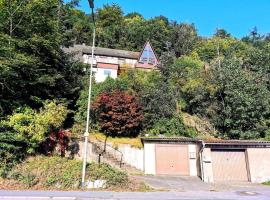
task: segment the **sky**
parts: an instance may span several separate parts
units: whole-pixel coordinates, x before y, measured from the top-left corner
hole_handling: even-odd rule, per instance
[[[115,3],[121,6],[125,14],[132,12],[137,12],[143,15],[147,19],[153,17],[162,15],[167,17],[171,20],[174,20],[180,22],[194,23],[199,33],[199,35],[209,37],[214,33],[217,28],[222,28],[226,30],[234,36],[238,38],[248,35],[251,30],[256,26],[259,33],[263,34],[270,33],[270,0],[95,0],[95,7],[100,8],[105,4]],[[80,9],[88,13],[90,12],[89,6],[87,0],[80,0]]]

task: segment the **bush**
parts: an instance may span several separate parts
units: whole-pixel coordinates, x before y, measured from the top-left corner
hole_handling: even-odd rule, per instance
[[[15,132],[5,131],[0,129],[0,176],[5,178],[7,174],[16,163],[23,159],[26,154],[27,145],[29,145],[27,143],[21,140],[16,138],[16,134]]]
[[[125,92],[115,91],[111,94],[107,93],[101,93],[97,98],[97,99],[93,105],[93,109],[97,115],[101,131],[105,133],[108,136],[129,136],[133,137],[137,136],[142,129],[142,125],[143,115],[142,108],[137,101],[137,99]]]
[[[28,159],[22,163],[12,170],[9,177],[17,180],[24,185],[29,188],[36,186],[44,188],[53,188],[57,187],[60,189],[75,189],[79,187],[81,179],[82,162],[77,160],[71,160],[66,158],[56,157],[36,156]],[[107,181],[106,186],[107,188],[123,186],[128,184],[128,178],[127,174],[111,167],[110,165],[104,164],[99,165],[95,163],[91,163],[87,166],[86,175],[86,180],[93,180],[101,179]]]
[[[119,78],[115,79],[108,77],[105,81],[100,83],[96,83],[94,82],[92,86],[92,95],[91,99],[93,103],[94,102],[100,93],[105,92],[110,93],[116,90],[122,91],[126,91],[128,88],[126,80],[123,80]],[[85,125],[84,124],[86,119],[87,113],[88,90],[88,82],[85,82],[86,87],[81,91],[79,99],[77,100],[76,105],[78,109],[75,115],[75,119],[76,123]],[[95,126],[97,122],[94,115],[91,115],[91,126]],[[97,127],[92,127],[95,128]]]
[[[163,118],[153,125],[155,126],[148,132],[152,135],[156,135],[175,136],[194,137],[198,134],[196,132],[194,129],[186,127],[183,122],[182,116],[181,115],[177,115],[170,119],[167,119]]]
[[[15,111],[13,115],[7,117],[7,120],[1,121],[1,126],[10,129],[14,131],[17,139],[24,141],[30,144],[28,148],[28,153],[33,153],[40,143],[45,141],[47,137],[51,130],[58,129],[62,126],[68,112],[67,108],[62,104],[58,104],[53,101],[46,101],[43,108],[38,112],[28,107],[21,108]]]

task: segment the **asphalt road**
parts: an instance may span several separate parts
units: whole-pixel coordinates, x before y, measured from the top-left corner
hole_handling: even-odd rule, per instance
[[[145,200],[155,200],[153,199],[162,200],[177,200],[181,199],[186,200],[233,200],[270,200],[270,187],[266,187],[256,191],[224,191],[220,192],[212,191],[195,191],[176,192],[172,191],[168,192],[148,192],[144,193],[132,192],[96,192],[70,191],[66,192],[58,191],[10,191],[0,190],[0,199],[3,200]]]

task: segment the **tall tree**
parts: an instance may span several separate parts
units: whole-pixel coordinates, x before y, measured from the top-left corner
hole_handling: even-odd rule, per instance
[[[64,53],[61,48],[62,42],[61,38],[62,34],[62,18],[59,14],[59,4],[62,9],[63,4],[57,0],[52,0],[48,1],[44,0],[30,1],[32,2],[18,0],[16,1],[3,0],[1,6],[1,16],[0,29],[0,85],[0,108],[2,114],[9,113],[16,107],[23,104],[27,104],[33,107],[38,107],[42,105],[41,101],[45,99],[62,98],[68,100],[72,100],[76,99],[76,94],[80,86],[80,81],[78,78],[81,70],[79,65],[73,63]],[[12,35],[5,25],[10,23],[10,10],[4,9],[8,7],[16,8],[12,15],[13,30]]]
[[[197,32],[195,28],[194,24],[189,24],[183,23],[179,24],[175,22],[172,24],[172,28],[170,36],[170,40],[171,46],[175,53],[177,57],[184,55],[189,55],[192,51],[198,40]]]

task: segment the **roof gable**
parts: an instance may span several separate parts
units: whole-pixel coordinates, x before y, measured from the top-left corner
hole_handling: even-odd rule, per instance
[[[153,68],[158,64],[158,60],[153,48],[152,47],[150,43],[151,42],[147,42],[144,47],[141,53],[139,58],[137,67],[148,68]]]

